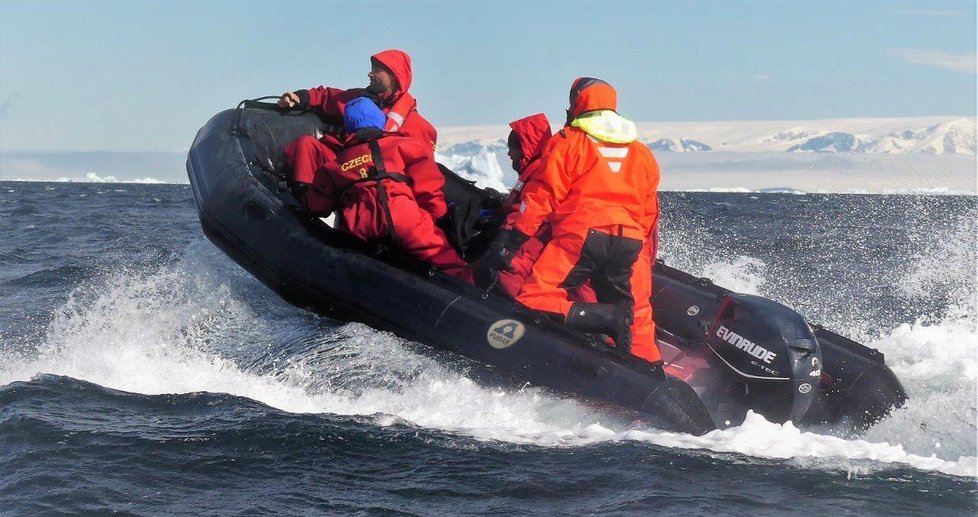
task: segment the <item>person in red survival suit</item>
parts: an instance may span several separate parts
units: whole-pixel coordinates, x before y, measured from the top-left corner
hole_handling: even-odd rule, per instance
[[[371,56],[371,70],[368,74],[369,84],[366,88],[342,89],[319,86],[315,88],[284,93],[279,99],[278,107],[290,109],[312,109],[327,117],[342,118],[347,102],[356,98],[367,96],[377,99],[386,116],[385,131],[398,133],[417,139],[433,151],[437,141],[436,129],[417,112],[417,102],[409,92],[413,76],[410,55],[400,50],[392,49],[380,52]],[[291,184],[299,196],[313,182],[315,171],[324,164],[336,159],[336,150],[342,147],[343,137],[328,134],[319,139],[306,135],[300,137],[288,144],[285,150],[285,160],[291,171]]]
[[[396,133],[384,133],[385,115],[370,98],[362,97],[346,102],[344,124],[348,135],[335,160],[324,165],[316,174],[314,182],[302,200],[312,215],[327,215],[339,208],[341,225],[353,235],[367,242],[394,242],[416,260],[432,264],[448,274],[459,274],[466,265],[436,225],[435,220],[445,215],[447,209],[442,191],[445,180],[434,159],[431,149],[416,139]]]
[[[501,229],[510,229],[519,214],[520,196],[523,187],[531,176],[535,175],[540,168],[541,162],[540,158],[546,144],[552,136],[549,121],[543,113],[529,116],[510,123],[511,131],[508,137],[508,154],[513,168],[519,175],[517,182],[503,201]],[[493,268],[498,266],[493,256],[486,257],[490,260],[480,260],[472,264],[474,282],[482,287],[495,286],[511,298],[515,298],[524,280],[529,274],[533,264],[541,252],[550,235],[549,228],[543,225],[538,233],[526,241],[508,264],[509,268],[499,271]]]
[[[549,220],[553,237],[536,262],[516,299],[528,306],[562,318],[570,326],[584,331],[608,333],[613,336],[617,347],[652,362],[659,362],[661,358],[655,339],[655,328],[650,300],[652,272],[651,247],[659,211],[656,192],[659,181],[659,167],[650,150],[638,141],[636,126],[616,113],[617,93],[608,83],[595,78],[578,78],[570,88],[569,124],[550,140],[544,153],[543,169],[523,188],[520,214],[510,230],[500,231],[495,252],[503,263],[512,258],[526,240]],[[567,291],[580,286],[589,278],[601,303],[571,302]]]
[[[542,155],[546,145],[552,135],[549,121],[545,115],[541,113],[510,122],[511,131],[508,137],[508,154],[513,168],[519,175],[518,180],[503,202],[503,218],[502,229],[511,229],[520,215],[521,195],[523,187],[534,177],[542,167]],[[515,299],[521,287],[551,236],[549,225],[544,223],[534,236],[528,239],[515,254],[506,269],[498,271],[491,268],[496,264],[492,257],[485,261],[478,261],[472,266],[478,270],[473,274],[477,282],[482,288],[491,285],[497,287],[508,296]],[[577,301],[596,301],[593,290],[586,284],[569,294]]]

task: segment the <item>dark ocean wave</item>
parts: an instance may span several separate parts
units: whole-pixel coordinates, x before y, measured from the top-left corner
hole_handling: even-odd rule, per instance
[[[36,261],[36,257],[28,247],[19,247],[17,248],[0,250],[0,265],[6,266],[31,264]]]
[[[59,267],[37,271],[5,280],[0,283],[0,285],[11,288],[28,288],[32,287],[41,288],[49,287],[53,284],[65,283],[73,285],[87,278],[89,278],[97,271],[92,268],[70,264],[66,264]]]
[[[351,418],[325,414],[288,414],[241,397],[210,393],[150,396],[117,391],[63,376],[41,375],[31,381],[11,383],[0,389],[0,437],[3,472],[0,495],[6,509],[18,513],[55,512],[119,512],[179,514],[328,513],[482,514],[525,515],[664,512],[685,514],[757,512],[764,508],[786,512],[811,510],[877,513],[879,506],[899,497],[906,512],[972,507],[976,489],[970,481],[897,469],[879,471],[854,479],[845,473],[832,474],[734,455],[675,452],[667,448],[626,443],[567,449],[473,441],[463,436],[430,431],[400,422],[381,426],[369,416]]]

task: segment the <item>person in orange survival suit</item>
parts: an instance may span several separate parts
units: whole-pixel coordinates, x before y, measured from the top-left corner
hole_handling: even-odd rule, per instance
[[[369,95],[377,100],[386,115],[385,130],[389,132],[397,132],[417,139],[425,144],[433,151],[437,141],[437,133],[433,126],[417,112],[417,102],[409,92],[413,76],[410,55],[400,50],[393,49],[380,52],[371,56],[371,70],[368,74],[369,84],[366,88],[342,89],[319,86],[315,88],[284,93],[279,99],[278,107],[290,109],[312,109],[327,117],[342,118],[347,101]],[[325,163],[335,160],[337,150],[342,147],[343,137],[328,134],[319,139],[307,135],[301,136],[285,147],[285,160],[291,171],[290,185],[299,197],[313,181],[316,170]]]
[[[508,137],[508,155],[511,160],[513,169],[519,174],[518,180],[503,202],[503,213],[504,219],[501,228],[510,230],[520,215],[521,195],[523,187],[542,169],[542,155],[546,145],[552,135],[549,121],[545,114],[540,113],[519,119],[510,123],[511,131]],[[482,286],[494,285],[511,298],[515,299],[521,287],[551,236],[549,225],[543,223],[536,234],[523,243],[504,269],[498,271],[492,268],[499,266],[495,258],[499,255],[492,253],[487,254],[488,260],[478,261],[472,266],[478,270],[474,275],[478,284]],[[586,284],[569,294],[577,301],[597,301],[590,285]]]
[[[614,336],[617,347],[652,362],[659,362],[661,358],[655,339],[655,328],[650,300],[652,272],[651,243],[658,216],[657,188],[659,181],[659,167],[650,150],[638,141],[636,126],[616,113],[617,93],[607,82],[592,78],[577,78],[571,87],[567,126],[551,139],[544,153],[543,170],[523,188],[520,213],[511,230],[503,230],[498,238],[498,254],[505,262],[545,222],[550,221],[553,236],[534,266],[516,299],[529,307],[561,317],[571,327],[590,332],[604,332]],[[567,290],[580,286],[590,278],[599,303],[571,302]]]
[[[447,210],[442,189],[445,180],[435,161],[430,148],[414,138],[394,133],[384,133],[385,115],[370,98],[362,97],[346,102],[344,122],[348,136],[336,159],[317,171],[313,185],[303,199],[307,209],[314,215],[327,215],[339,208],[343,227],[355,236],[368,242],[394,242],[417,260],[432,264],[448,274],[459,274],[466,265],[434,222],[445,214]]]

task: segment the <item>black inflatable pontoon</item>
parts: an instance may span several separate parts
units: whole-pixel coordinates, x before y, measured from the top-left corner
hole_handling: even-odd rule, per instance
[[[697,434],[742,422],[749,408],[773,421],[838,424],[861,430],[904,402],[906,395],[880,353],[818,327],[813,330],[795,311],[762,297],[735,294],[660,263],[656,265],[653,302],[668,376],[638,358],[620,355],[601,340],[570,329],[513,302],[404,259],[384,247],[369,247],[307,214],[282,184],[284,178],[283,147],[295,137],[333,129],[313,113],[279,112],[268,104],[246,100],[236,109],[218,113],[199,132],[189,152],[187,167],[205,235],[228,255],[289,302],[340,320],[355,320],[431,346],[453,351],[490,366],[508,378],[637,411],[653,424],[664,429]],[[446,169],[446,198],[460,207],[492,197]],[[470,258],[479,252],[477,243],[466,254]]]

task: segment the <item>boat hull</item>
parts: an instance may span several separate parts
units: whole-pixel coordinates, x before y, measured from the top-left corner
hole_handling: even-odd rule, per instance
[[[619,354],[601,339],[579,333],[511,301],[446,276],[423,265],[411,262],[382,247],[368,246],[310,216],[283,186],[282,147],[299,135],[328,131],[329,126],[312,114],[284,114],[256,104],[216,114],[199,132],[188,155],[187,168],[205,235],[236,262],[292,304],[338,319],[361,322],[440,349],[454,352],[486,365],[516,383],[528,383],[635,411],[660,428],[700,435],[717,427],[738,424],[755,400],[745,394],[739,379],[718,367],[706,339],[704,321],[719,310],[730,292],[657,263],[654,299],[658,323],[673,339],[662,342],[663,349],[674,361],[667,366],[668,376],[639,358]],[[817,327],[825,364],[823,370],[833,381],[801,402],[792,393],[788,409],[771,410],[774,419],[835,423],[851,418],[863,428],[901,402],[902,389],[877,353]],[[446,197],[467,195],[479,189],[449,173]],[[870,385],[881,394],[868,402],[853,396]],[[697,316],[690,315],[693,304],[698,307]]]

